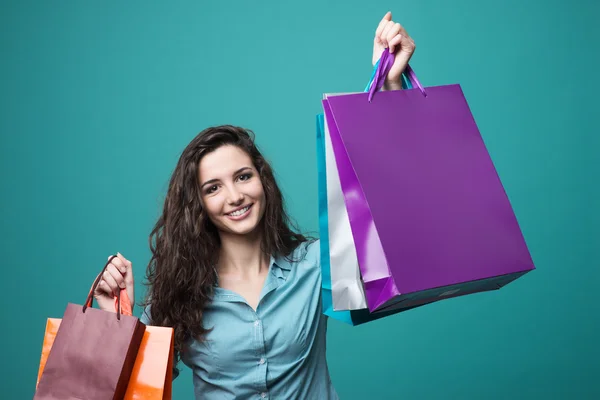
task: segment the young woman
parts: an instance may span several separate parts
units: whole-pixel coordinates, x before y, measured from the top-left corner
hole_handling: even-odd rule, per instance
[[[264,398],[289,399],[338,399],[330,380],[326,359],[326,318],[321,312],[321,279],[318,241],[308,239],[293,229],[284,209],[282,196],[269,165],[258,150],[249,131],[233,126],[219,126],[204,130],[185,148],[172,175],[162,213],[150,236],[152,256],[147,269],[149,288],[142,320],[145,324],[174,327],[176,356],[193,370],[196,397],[205,399]],[[386,80],[385,90],[401,89],[401,75],[415,49],[414,41],[388,12],[377,27],[374,41],[373,62],[377,61],[384,50],[396,53],[395,62]],[[132,263],[119,253],[109,265],[94,296],[102,310],[114,311],[114,296],[122,287],[126,289],[131,300],[135,299]]]

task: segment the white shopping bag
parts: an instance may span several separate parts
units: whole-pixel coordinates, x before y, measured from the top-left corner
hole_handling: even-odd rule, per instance
[[[326,169],[328,220],[331,283],[332,287],[332,303],[335,311],[356,310],[368,308],[367,307],[353,236],[342,190],[337,167],[328,128],[327,118],[324,118],[324,130],[326,154]]]

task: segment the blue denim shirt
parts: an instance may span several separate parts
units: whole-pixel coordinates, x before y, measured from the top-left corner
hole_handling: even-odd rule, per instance
[[[253,310],[242,297],[231,291],[217,287],[213,300],[204,311],[204,327],[213,329],[206,337],[205,341],[190,340],[181,356],[182,361],[193,370],[195,395],[197,399],[217,400],[234,399],[314,399],[324,400],[339,399],[331,382],[326,360],[326,341],[327,317],[322,313],[319,241],[301,244],[293,253],[291,262],[282,257],[271,257],[268,275],[261,293],[257,311]],[[145,310],[141,321],[150,325],[149,310]]]

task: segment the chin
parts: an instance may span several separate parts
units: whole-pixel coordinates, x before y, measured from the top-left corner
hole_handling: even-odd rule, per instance
[[[259,221],[246,221],[243,223],[241,223],[236,226],[232,226],[229,224],[224,224],[222,231],[223,231],[229,234],[237,235],[241,236],[253,234],[258,230],[259,226]]]

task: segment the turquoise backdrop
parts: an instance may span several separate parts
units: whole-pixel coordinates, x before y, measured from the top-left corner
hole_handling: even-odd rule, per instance
[[[159,213],[168,180],[182,149],[199,131],[210,125],[228,123],[248,127],[256,131],[258,144],[272,162],[293,216],[305,230],[317,231],[317,191],[315,147],[315,119],[323,92],[362,91],[371,73],[372,33],[388,8],[415,39],[418,48],[411,63],[425,86],[460,82],[517,215],[538,269],[499,291],[444,301],[358,327],[329,322],[328,357],[333,381],[342,399],[600,399],[599,214],[599,60],[598,55],[600,6],[597,1],[518,0],[392,1],[374,0],[230,1],[2,1],[0,8],[0,160],[2,212],[1,263],[2,310],[1,363],[2,399],[28,399],[33,395],[46,317],[61,317],[67,302],[83,302],[92,280],[110,254],[119,251],[134,262],[139,299],[143,290],[142,280],[149,257],[148,234]],[[191,372],[187,368],[175,382],[175,399],[192,398]]]

